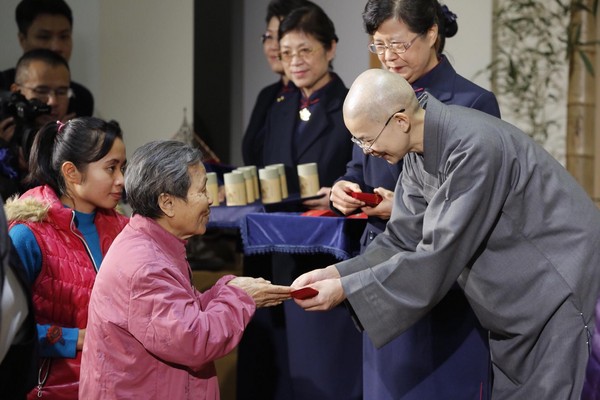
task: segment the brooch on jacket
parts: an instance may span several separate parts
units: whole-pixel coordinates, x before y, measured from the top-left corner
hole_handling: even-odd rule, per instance
[[[310,110],[307,108],[302,108],[299,112],[299,116],[302,121],[309,121],[311,114]]]
[[[319,102],[319,99],[317,98],[312,99],[308,98],[302,98],[301,100],[300,107],[299,116],[301,120],[305,122],[309,121],[312,113],[309,109],[309,107]]]

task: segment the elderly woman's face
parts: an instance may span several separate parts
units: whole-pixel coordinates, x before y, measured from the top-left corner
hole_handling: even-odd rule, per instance
[[[437,27],[430,29],[425,35],[419,35],[410,31],[408,27],[405,23],[394,18],[390,18],[382,23],[373,35],[373,42],[377,45],[385,45],[389,46],[394,43],[401,43],[408,44],[408,49],[403,53],[399,54],[389,49],[377,56],[386,70],[399,74],[410,83],[414,82],[432,69],[437,65],[438,61],[435,48],[435,42],[437,38]]]
[[[180,199],[176,199],[174,203],[174,216],[171,225],[174,231],[175,235],[181,239],[186,239],[192,236],[205,233],[207,224],[209,220],[210,209],[209,208],[213,201],[210,197],[206,187],[206,172],[203,164],[198,164],[193,166],[189,167],[188,172],[190,179],[190,186],[188,191],[186,200]]]

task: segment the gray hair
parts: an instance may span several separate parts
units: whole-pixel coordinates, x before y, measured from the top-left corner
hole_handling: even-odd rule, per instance
[[[125,187],[127,200],[132,209],[134,214],[138,214],[149,218],[156,219],[164,215],[158,203],[159,196],[164,193],[172,195],[178,198],[186,199],[190,184],[190,178],[188,174],[188,167],[201,163],[202,155],[201,151],[181,142],[172,140],[160,140],[150,142],[138,148],[128,162],[125,177]]]

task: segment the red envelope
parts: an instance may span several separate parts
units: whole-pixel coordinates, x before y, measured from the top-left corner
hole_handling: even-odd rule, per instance
[[[291,292],[291,296],[294,298],[299,299],[306,299],[311,298],[315,296],[319,293],[316,289],[309,287],[305,287],[298,289]]]

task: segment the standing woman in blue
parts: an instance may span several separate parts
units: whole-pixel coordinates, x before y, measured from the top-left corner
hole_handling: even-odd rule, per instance
[[[242,142],[242,156],[245,165],[258,165],[262,163],[262,153],[265,125],[270,108],[276,102],[280,101],[289,93],[294,91],[295,87],[286,76],[279,56],[279,48],[278,31],[280,23],[292,10],[305,4],[305,0],[271,0],[267,7],[266,24],[266,30],[261,36],[263,52],[271,70],[279,76],[278,81],[263,88],[258,95],[251,114]]]
[[[277,163],[285,164],[288,184],[290,193],[299,193],[299,186],[296,168],[297,164],[317,162],[320,183],[322,187],[321,193],[328,194],[325,198],[305,203],[312,208],[328,208],[328,196],[331,185],[345,170],[345,165],[351,159],[352,148],[342,115],[342,105],[348,90],[338,75],[333,72],[332,67],[338,40],[333,23],[320,7],[308,1],[306,6],[295,9],[280,23],[279,32],[280,57],[285,73],[299,90],[272,105],[267,122],[262,165]]]
[[[333,23],[320,7],[309,1],[307,6],[295,9],[281,22],[278,33],[281,60],[285,73],[299,90],[272,105],[267,124],[262,164],[284,163],[290,193],[300,192],[296,166],[303,163],[316,162],[323,198],[305,201],[303,206],[315,209],[329,209],[329,189],[336,179],[344,173],[346,163],[351,159],[352,147],[351,136],[343,121],[342,107],[348,90],[340,78],[332,70],[338,40]],[[361,335],[354,327],[346,309],[341,306],[328,313],[307,313],[292,302],[284,302],[285,332],[289,362],[289,379],[281,375],[279,381],[289,381],[290,392],[285,399],[338,400],[362,399],[361,356]],[[289,284],[299,275],[315,267],[329,265],[333,257],[320,254],[294,255],[275,253],[272,258],[274,283]]]
[[[103,257],[116,236],[126,224],[128,219],[114,211],[123,191],[123,172],[126,160],[125,147],[120,129],[117,124],[90,117],[72,119],[66,123],[50,122],[37,133],[30,157],[30,181],[40,185],[26,192],[17,199],[10,200],[5,207],[10,226],[9,234],[20,257],[31,286],[40,347],[41,362],[38,377],[38,386],[29,393],[29,398],[42,397],[46,399],[77,399],[82,350],[87,323],[90,294]]]
[[[487,333],[480,328],[461,290],[456,288],[427,316],[401,336],[378,351],[365,334],[363,338],[363,382],[365,399],[391,400],[444,399],[488,399],[490,384],[489,353],[487,347]],[[458,75],[443,53],[446,38],[454,36],[458,28],[455,15],[435,0],[368,0],[363,13],[363,20],[367,33],[374,38],[368,49],[378,55],[384,69],[401,75],[410,83],[417,94],[425,90],[444,103],[461,105],[477,109],[499,117],[499,108],[494,94]],[[346,172],[333,186],[331,194],[332,205],[341,213],[350,214],[362,210],[370,217],[361,242],[363,250],[383,229],[391,214],[393,191],[402,168],[402,163],[391,165],[382,159],[369,156],[371,142],[354,146],[352,160],[347,166]],[[378,192],[385,199],[376,207],[369,207],[348,195],[348,192]]]

